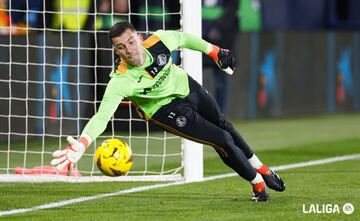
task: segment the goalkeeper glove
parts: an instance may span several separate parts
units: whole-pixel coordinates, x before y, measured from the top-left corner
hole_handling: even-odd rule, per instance
[[[61,171],[66,168],[71,169],[73,164],[74,164],[81,158],[87,147],[88,142],[84,139],[82,137],[78,140],[76,140],[72,137],[68,135],[67,140],[69,144],[68,146],[61,150],[58,150],[53,153],[53,157],[55,157],[56,158],[51,161],[51,165],[56,166],[57,171]]]
[[[230,50],[226,49],[219,48],[218,46],[212,45],[212,49],[208,55],[209,56],[214,59],[214,60],[219,67],[221,69],[227,73],[227,74],[232,75],[234,71],[235,67],[235,60],[233,54]]]

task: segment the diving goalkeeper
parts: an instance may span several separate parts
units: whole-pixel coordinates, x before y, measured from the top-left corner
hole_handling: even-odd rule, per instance
[[[159,30],[145,39],[137,33],[133,25],[127,22],[120,22],[113,25],[109,32],[109,36],[115,51],[119,58],[115,68],[110,75],[111,79],[108,84],[98,111],[86,125],[78,140],[71,137],[67,138],[69,145],[62,150],[58,150],[53,153],[54,158],[51,162],[59,171],[70,166],[78,161],[91,143],[104,131],[109,121],[121,102],[125,97],[137,106],[137,110],[144,119],[167,131],[187,139],[212,146],[217,152],[225,164],[230,167],[243,178],[251,183],[253,192],[252,201],[266,201],[270,198],[267,191],[266,186],[277,191],[285,191],[285,185],[279,176],[260,161],[237,131],[226,119],[214,99],[207,90],[190,77],[185,71],[172,63],[171,52],[179,48],[186,48],[202,52],[210,56],[227,74],[232,74],[235,66],[233,54],[229,50],[220,48],[192,35],[183,32]]]

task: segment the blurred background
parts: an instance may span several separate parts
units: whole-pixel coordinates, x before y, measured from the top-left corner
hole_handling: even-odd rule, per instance
[[[360,111],[360,1],[354,0],[203,0],[202,16],[203,20],[203,37],[208,41],[233,50],[236,57],[237,68],[233,76],[229,77],[218,71],[208,58],[204,57],[204,84],[216,98],[222,109],[230,119],[245,119],[328,114]],[[45,0],[0,0],[0,107],[0,140],[7,140],[11,121],[11,132],[22,134],[26,130],[26,134],[66,134],[79,133],[87,121],[95,112],[100,102],[115,59],[107,33],[112,24],[122,20],[131,21],[141,33],[149,33],[158,29],[181,30],[181,4],[175,0]],[[128,109],[128,105],[124,104],[116,114],[126,118],[132,114]],[[173,53],[173,59],[180,64],[179,53]]]
[[[230,117],[238,118],[251,118],[285,116],[310,115],[345,112],[359,111],[360,107],[359,38],[360,16],[357,12],[360,8],[360,1],[350,0],[242,0],[238,1],[224,1],[225,18],[220,17],[212,24],[209,18],[209,26],[213,25],[217,26],[219,35],[219,43],[233,49],[236,55],[237,69],[235,75],[226,80],[227,88],[219,86],[219,82],[224,82],[224,80],[218,80],[205,72],[204,77],[204,84],[213,88],[213,92],[223,109]],[[210,41],[214,26],[207,32],[207,26],[203,26],[203,33],[208,33]],[[216,68],[208,68],[209,71],[216,72]],[[211,1],[203,1],[205,6],[207,2],[211,5]],[[228,22],[232,23],[231,27],[226,27]],[[235,39],[231,39],[232,33],[236,35]],[[228,17],[236,13],[236,18]],[[219,92],[228,90],[228,94]],[[218,77],[221,73],[216,73]]]

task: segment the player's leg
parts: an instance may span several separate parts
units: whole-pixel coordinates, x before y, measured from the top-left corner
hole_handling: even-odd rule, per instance
[[[265,164],[263,164],[253,152],[249,146],[242,137],[237,130],[233,127],[231,123],[227,121],[224,115],[221,111],[215,100],[209,92],[190,77],[189,78],[190,93],[187,99],[198,112],[202,116],[207,120],[230,133],[233,139],[236,146],[242,150],[252,166],[262,175],[267,185],[272,189],[279,191],[285,191],[285,185],[281,178],[273,171],[268,168]]]
[[[243,178],[252,184],[255,195],[254,200],[259,201],[265,201],[269,199],[262,176],[258,173],[256,171],[250,164],[242,151],[236,146],[232,137],[228,132],[208,121],[196,112],[189,103],[182,99],[176,99],[169,104],[162,107],[150,120],[154,124],[172,133],[187,139],[213,146],[225,164],[229,166]]]
[[[218,105],[212,95],[208,92],[206,88],[200,85],[194,80],[190,76],[189,79],[190,95],[186,98],[193,106],[199,113],[203,117],[214,124],[224,129],[229,132],[232,136],[236,145],[243,151],[245,155],[248,159],[253,156],[253,152],[246,142],[241,136],[233,127],[231,123],[227,121],[224,115],[221,111]]]

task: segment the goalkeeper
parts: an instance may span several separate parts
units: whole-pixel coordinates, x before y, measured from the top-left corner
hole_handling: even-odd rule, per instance
[[[186,48],[202,52],[210,56],[227,74],[232,74],[235,66],[233,54],[229,50],[220,48],[192,35],[183,32],[159,30],[145,39],[137,33],[133,25],[127,22],[120,22],[113,25],[109,32],[109,36],[115,51],[119,58],[114,69],[110,75],[111,79],[108,84],[98,111],[88,122],[78,140],[68,136],[69,147],[53,152],[54,159],[50,162],[60,170],[69,168],[80,159],[87,148],[106,128],[108,122],[124,98],[131,100],[137,107],[138,111],[142,117],[163,129],[184,138],[212,146],[217,152],[225,164],[230,167],[243,178],[251,183],[253,190],[253,201],[268,201],[269,197],[266,186],[277,191],[285,191],[285,185],[279,176],[260,161],[240,135],[226,119],[214,99],[207,90],[190,77],[185,71],[172,63],[171,52],[179,48]]]

